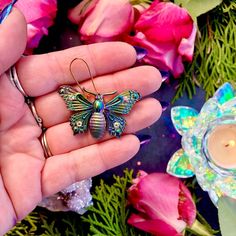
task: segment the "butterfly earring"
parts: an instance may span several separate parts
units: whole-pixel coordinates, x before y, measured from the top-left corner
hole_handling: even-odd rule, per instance
[[[133,90],[128,90],[121,93],[106,103],[104,101],[105,96],[113,95],[117,93],[117,91],[110,92],[102,94],[98,92],[95,86],[93,77],[86,61],[80,58],[76,58],[71,61],[70,66],[70,71],[71,75],[76,82],[81,92],[77,91],[77,90],[70,86],[64,85],[59,88],[59,93],[65,102],[69,111],[76,112],[70,116],[70,124],[74,133],[74,135],[86,132],[89,128],[91,134],[94,138],[99,139],[103,137],[107,128],[109,134],[116,137],[120,137],[124,131],[126,125],[126,121],[121,115],[128,114],[131,110],[134,104],[141,99],[141,95],[137,92]],[[75,78],[71,68],[74,61],[79,60],[85,63],[87,68],[94,88],[94,92],[89,91],[81,86]],[[86,94],[94,96],[94,101],[87,100]]]

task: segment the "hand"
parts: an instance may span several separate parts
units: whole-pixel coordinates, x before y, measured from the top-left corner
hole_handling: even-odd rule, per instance
[[[17,73],[21,84],[27,94],[35,99],[35,105],[38,115],[43,119],[43,125],[47,128],[46,135],[47,141],[53,155],[49,158],[45,159],[42,147],[39,138],[42,132],[35,120],[21,93],[12,84],[4,72],[20,58],[24,50],[26,42],[26,24],[24,18],[18,10],[14,9],[13,11],[0,27],[0,90],[0,140],[1,144],[0,155],[0,235],[4,233],[35,208],[42,198],[53,194],[73,183],[96,175],[108,169],[118,165],[126,161],[136,154],[140,146],[138,138],[132,133],[149,126],[157,120],[161,113],[161,107],[158,101],[152,98],[145,98],[136,104],[130,114],[125,116],[127,123],[125,134],[119,139],[113,138],[107,134],[99,142],[92,137],[89,132],[74,136],[68,121],[70,114],[63,100],[57,92],[59,86],[67,84],[76,85],[69,72],[69,65],[72,60],[77,57],[83,58],[88,64],[93,75],[97,89],[100,93],[116,90],[120,92],[126,89],[133,89],[138,91],[143,97],[157,90],[161,83],[160,73],[154,68],[147,65],[129,69],[135,62],[136,58],[135,50],[127,44],[119,42],[97,44],[72,48],[62,51],[41,55],[35,55],[22,58],[16,64]],[[89,74],[83,63],[78,61],[73,64],[73,71],[83,87],[93,90]]]

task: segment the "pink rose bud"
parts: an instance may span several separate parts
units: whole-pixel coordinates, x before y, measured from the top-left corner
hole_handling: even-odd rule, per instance
[[[140,229],[158,236],[169,236],[171,235],[180,236],[186,227],[187,226],[191,226],[194,222],[196,218],[196,207],[189,191],[185,185],[178,179],[167,174],[157,173],[148,174],[142,171],[140,175],[135,179],[133,184],[128,191],[128,202],[140,213],[132,213],[128,219],[128,223]]]
[[[131,29],[134,19],[134,11],[132,6],[128,0],[117,0],[113,1],[109,0],[94,0],[90,1],[86,0],[87,1],[83,1],[69,13],[69,19],[74,23],[79,24],[79,33],[82,41],[88,43],[101,42],[108,41],[121,40],[125,34],[128,34]]]
[[[19,0],[15,5],[24,15],[26,19],[27,23],[27,30],[28,38],[26,52],[24,53],[31,54],[32,50],[38,46],[40,40],[43,36],[48,34],[48,30],[47,30],[52,24],[53,26],[53,21],[56,15],[57,7],[57,1],[55,0]],[[1,8],[7,3],[12,2],[8,0],[2,0],[4,1],[0,3],[0,8]]]
[[[193,55],[196,32],[196,27],[191,17],[188,13],[187,10],[169,2],[160,2],[156,0],[151,5],[149,8],[142,12],[134,27],[134,36],[128,36],[126,41],[133,45],[143,47],[148,51],[148,55],[142,60],[147,63],[156,66],[161,70],[171,72],[177,78],[184,71],[183,60],[191,61]]]

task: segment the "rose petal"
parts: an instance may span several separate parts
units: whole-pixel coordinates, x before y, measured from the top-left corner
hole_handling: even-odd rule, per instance
[[[89,4],[93,4],[94,7],[92,8],[81,16],[79,14],[78,18],[80,18],[78,22],[75,15],[72,16],[74,22],[77,22],[80,26],[79,32],[81,36],[81,40],[88,42],[86,43],[109,41],[122,40],[124,34],[128,34],[131,29],[134,19],[134,10],[132,6],[128,0],[118,0],[114,1],[106,0],[96,0],[95,7],[93,1]]]
[[[82,23],[87,16],[89,15],[96,5],[99,0],[92,0],[94,1],[88,0],[83,0],[75,7],[69,11],[68,16],[69,19],[72,23],[77,24]]]
[[[102,37],[108,37],[119,34],[127,24],[121,20],[124,16],[125,19],[127,17],[125,16],[130,14],[130,9],[126,8],[127,2],[125,1],[120,1],[120,3],[119,7],[115,7],[114,4],[107,4],[107,0],[100,0],[100,4],[97,4],[95,11],[94,11],[88,16],[81,29],[80,32],[89,36],[94,34],[97,33]]]
[[[26,54],[31,54],[34,48],[38,46],[40,40],[43,36],[48,34],[48,27],[50,27],[53,23],[53,19],[55,18],[57,9],[57,1],[55,0],[22,0],[17,2],[15,6],[22,11],[26,19],[27,23],[27,33],[28,37],[27,42],[27,47],[25,53]]]
[[[179,42],[183,38],[188,38],[192,31],[193,25],[193,21],[188,13],[186,9],[182,8],[175,4],[168,2],[164,2],[154,1],[149,8],[145,11],[143,13],[136,24],[135,27],[137,30],[142,32],[145,31],[145,34],[151,36],[156,36],[152,38],[157,42],[165,42],[170,41]]]
[[[196,218],[196,206],[193,200],[190,192],[186,186],[181,182],[180,183],[180,188],[179,199],[178,208],[180,216],[180,218],[186,222],[189,226],[192,226]]]
[[[56,0],[21,0],[16,3],[16,7],[20,9],[23,13],[26,18],[27,23],[29,23],[39,19],[40,18],[51,16],[51,17],[55,17],[57,9],[57,4]]]
[[[154,1],[149,8],[142,12],[134,27],[135,36],[129,36],[125,37],[126,41],[134,46],[139,46],[146,49],[148,52],[147,56],[143,60],[145,63],[156,66],[158,69],[170,72],[177,78],[183,73],[184,69],[183,60],[191,61],[193,53],[196,30],[191,17],[188,13],[186,9],[180,7],[175,4],[168,2],[164,2]]]
[[[148,215],[150,219],[158,219],[163,221],[175,228],[179,233],[186,227],[186,223],[179,219],[179,213],[177,208],[179,199],[179,191],[180,193],[179,185],[180,181],[176,178],[170,176],[166,174],[158,173],[154,173],[144,177],[140,181],[136,186],[136,188],[132,188],[129,190],[128,199],[137,210]]]
[[[183,56],[183,59],[191,62],[193,57],[194,47],[195,38],[196,38],[197,27],[194,23],[191,35],[187,39],[185,38],[182,39],[178,48],[178,53]]]
[[[166,71],[171,71],[174,76],[175,77],[179,77],[179,75],[183,73],[184,69],[184,68],[181,55],[178,54],[177,46],[171,42],[162,43],[157,43],[153,42],[147,38],[142,32],[138,32],[134,37],[126,37],[126,42],[130,43],[130,44],[144,48],[148,51],[148,53],[143,59],[144,62],[151,65],[158,67],[158,69]]]
[[[135,214],[131,214],[127,222],[133,226],[144,231],[151,233],[155,235],[162,236],[179,236],[183,235],[179,233],[175,230],[176,229],[167,224],[163,221],[159,219],[153,219],[155,220],[150,219],[146,219],[144,218],[140,215]]]
[[[1,0],[0,5],[0,10],[1,10],[7,5],[13,2],[11,1],[13,0]]]

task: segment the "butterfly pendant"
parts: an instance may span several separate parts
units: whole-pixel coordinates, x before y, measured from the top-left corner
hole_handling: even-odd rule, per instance
[[[59,94],[64,100],[69,110],[75,112],[70,118],[70,124],[75,135],[76,134],[83,133],[90,129],[91,134],[94,138],[99,139],[103,137],[107,128],[111,136],[120,137],[124,130],[126,125],[126,121],[121,115],[129,113],[136,102],[141,99],[141,95],[137,92],[133,90],[128,90],[123,92],[119,94],[111,100],[105,104],[103,97],[109,95],[113,95],[117,92],[108,93],[104,94],[94,93],[83,89],[85,92],[94,96],[95,100],[91,102],[81,93],[69,86],[61,86],[59,90]]]

